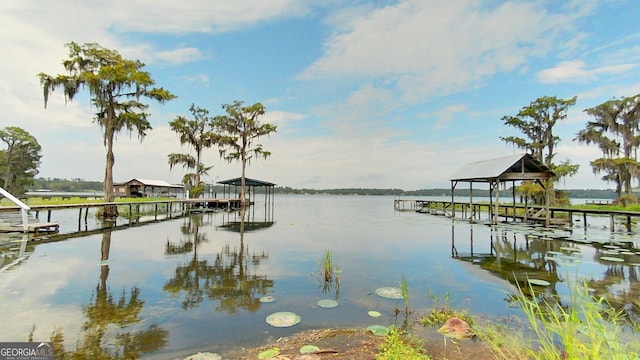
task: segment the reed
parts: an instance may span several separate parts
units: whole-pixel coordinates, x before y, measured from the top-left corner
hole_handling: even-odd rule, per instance
[[[596,298],[591,295],[587,283],[570,287],[569,304],[563,305],[557,297],[546,294],[536,294],[536,290],[530,284],[529,289],[531,296],[525,294],[523,289],[519,288],[519,294],[510,296],[514,302],[520,306],[529,326],[529,334],[489,326],[479,331],[479,336],[491,345],[497,357],[501,359],[521,358],[538,360],[586,359],[640,360],[640,344],[636,341],[637,334],[623,325],[623,312],[612,308],[603,297]]]
[[[324,255],[322,263],[322,270],[324,281],[329,283],[333,281],[333,262],[332,258],[333,258],[331,250],[327,250]]]
[[[409,313],[409,286],[404,274],[401,277],[400,283],[399,283],[402,296],[405,308],[404,311],[407,316]]]

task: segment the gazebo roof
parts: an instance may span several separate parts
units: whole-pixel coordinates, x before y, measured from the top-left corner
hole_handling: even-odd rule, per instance
[[[451,176],[451,181],[478,182],[522,181],[527,180],[539,180],[548,179],[556,175],[555,173],[542,163],[526,152],[525,154],[518,154],[487,160],[469,163],[460,169]]]
[[[245,177],[245,185],[248,186],[260,186],[271,187],[276,185],[276,184],[269,182],[254,179],[248,178]],[[218,184],[229,185],[241,186],[241,177],[236,177],[238,178],[234,178],[220,181],[217,182]]]

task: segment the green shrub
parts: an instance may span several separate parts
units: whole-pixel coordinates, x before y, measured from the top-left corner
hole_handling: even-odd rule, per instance
[[[417,339],[407,334],[396,328],[392,327],[380,349],[380,353],[376,356],[376,360],[430,360],[429,356],[425,352],[423,344]]]

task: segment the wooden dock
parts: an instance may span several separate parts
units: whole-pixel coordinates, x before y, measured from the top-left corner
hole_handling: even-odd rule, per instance
[[[466,219],[471,222],[480,221],[482,215],[486,215],[488,220],[495,221],[515,221],[539,223],[551,226],[572,227],[576,221],[581,221],[583,227],[587,228],[590,216],[609,217],[609,228],[611,232],[615,232],[621,223],[627,232],[632,232],[633,223],[640,221],[640,212],[630,211],[594,209],[582,209],[563,207],[549,207],[548,217],[545,206],[504,203],[499,205],[497,214],[495,214],[495,204],[426,200],[418,200],[396,199],[394,203],[394,208],[399,211],[415,211],[421,213]]]
[[[30,206],[29,216],[27,229],[24,228],[19,206],[0,206],[0,233],[15,232],[22,232],[39,233],[43,232],[58,233],[61,224],[52,219],[52,214],[58,210],[78,209],[78,226],[80,230],[82,222],[87,223],[89,209],[113,205],[117,206],[130,214],[140,213],[141,206],[150,207],[156,218],[161,214],[171,214],[177,212],[181,213],[211,211],[228,211],[238,209],[240,205],[240,199],[202,198],[200,199],[172,199],[153,201],[109,202],[97,202],[74,204],[40,205]]]
[[[26,228],[23,224],[23,220],[19,209],[15,211],[7,212],[0,212],[0,233],[15,232],[44,233],[57,233],[59,230],[60,224],[56,222],[39,222],[36,218],[29,216]]]

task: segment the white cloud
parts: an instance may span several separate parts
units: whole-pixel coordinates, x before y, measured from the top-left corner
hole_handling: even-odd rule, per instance
[[[538,72],[537,77],[540,82],[550,84],[562,82],[581,82],[591,80],[596,77],[603,75],[616,75],[623,74],[636,67],[636,64],[623,64],[597,67],[592,69],[587,69],[585,63],[581,61],[567,61],[561,63],[554,67]]]
[[[309,11],[305,1],[289,0],[258,1],[252,0],[217,1],[201,0],[188,0],[179,2],[171,0],[157,0],[150,3],[144,0],[119,1],[115,7],[111,1],[105,1],[105,3],[111,4],[109,14],[112,18],[112,22],[117,31],[131,31],[164,33],[189,32],[215,33],[236,30],[242,27],[253,26],[258,22],[303,15]]]
[[[514,70],[526,65],[528,58],[546,54],[552,45],[556,26],[569,19],[564,16],[549,13],[537,3],[508,2],[492,8],[484,8],[477,4],[462,0],[444,2],[434,1],[405,1],[366,13],[345,25],[325,43],[325,55],[310,66],[300,76],[304,79],[313,79],[321,77],[383,77],[396,84],[408,100],[415,101],[436,94],[442,95],[476,87],[493,74]]]
[[[209,82],[209,76],[206,74],[198,73],[200,74],[195,74],[190,76],[186,76],[180,77],[180,79],[190,83],[197,83],[208,84]]]
[[[177,48],[172,50],[158,51],[155,56],[162,61],[166,62],[173,65],[197,61],[206,57],[199,49],[191,47],[184,47],[182,48]]]
[[[268,123],[276,125],[281,126],[290,122],[293,122],[301,120],[305,118],[305,114],[294,113],[282,111],[274,110],[276,111],[267,111],[263,117],[259,120],[263,123]]]
[[[459,104],[455,105],[451,105],[444,108],[437,112],[435,115],[437,119],[434,128],[439,129],[446,128],[449,123],[454,119],[455,115],[464,112],[468,110],[467,106],[463,104]]]

